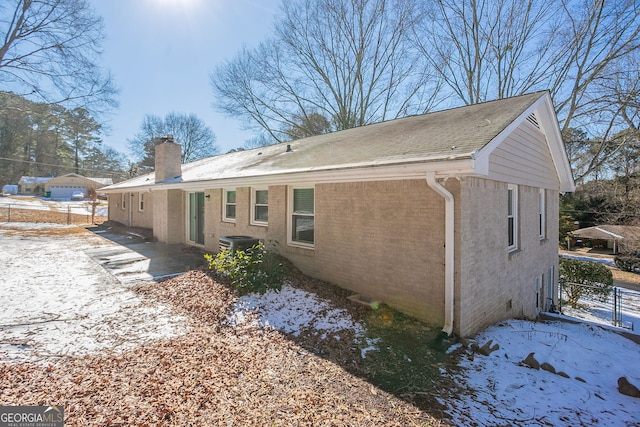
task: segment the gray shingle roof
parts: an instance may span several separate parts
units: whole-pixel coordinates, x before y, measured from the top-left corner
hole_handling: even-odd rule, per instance
[[[113,179],[110,177],[86,177],[86,178],[99,184],[105,185],[109,185],[113,184]]]
[[[490,142],[547,92],[537,92],[531,94],[377,123],[355,128],[254,149],[215,156],[182,165],[182,177],[175,182],[189,182],[270,175],[275,174],[372,166],[382,164],[394,164],[467,159]],[[109,189],[134,187],[153,184],[154,176],[149,174],[113,185]],[[289,144],[292,151],[286,152]]]
[[[19,183],[28,184],[34,184],[38,185],[39,184],[43,184],[52,179],[52,177],[40,177],[26,176],[22,176],[20,180],[19,179]]]

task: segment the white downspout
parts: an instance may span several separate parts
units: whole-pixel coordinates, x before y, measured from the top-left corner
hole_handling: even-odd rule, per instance
[[[441,196],[445,199],[445,320],[443,330],[449,336],[453,333],[454,313],[454,278],[455,266],[454,262],[455,246],[454,233],[455,227],[454,204],[454,197],[446,188],[437,182],[435,172],[427,172],[426,179],[428,185]]]

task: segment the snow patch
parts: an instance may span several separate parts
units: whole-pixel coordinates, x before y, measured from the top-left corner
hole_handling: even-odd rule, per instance
[[[0,223],[0,264],[2,271],[0,290],[2,305],[0,312],[0,361],[24,362],[67,356],[80,356],[100,352],[117,352],[137,346],[142,342],[176,335],[184,331],[184,318],[172,315],[167,307],[142,299],[94,262],[84,251],[107,243],[102,239],[89,233],[39,236],[31,234],[20,235],[13,230],[69,229],[76,226],[48,224]]]
[[[479,344],[492,340],[500,345],[500,349],[487,356],[475,354],[472,360],[463,357],[459,365],[465,369],[456,379],[474,391],[471,395],[461,395],[454,402],[446,402],[455,425],[473,425],[480,426],[511,425],[529,426],[548,425],[560,426],[583,425],[616,426],[640,424],[640,400],[620,394],[617,389],[617,379],[625,375],[632,384],[640,385],[640,364],[631,362],[638,359],[640,345],[595,325],[573,324],[562,322],[537,322],[513,320],[492,326],[475,338]],[[542,370],[534,370],[521,363],[531,352],[539,363],[547,362],[557,370],[566,373],[568,378]]]
[[[329,301],[323,299],[314,294],[293,287],[289,284],[283,284],[281,291],[269,290],[264,295],[252,294],[242,296],[235,305],[232,313],[227,320],[230,325],[257,325],[261,327],[270,327],[298,337],[302,331],[312,329],[322,333],[322,338],[326,338],[330,334],[346,329],[353,330],[358,337],[364,334],[364,328],[359,323],[354,321],[347,311],[332,307]]]

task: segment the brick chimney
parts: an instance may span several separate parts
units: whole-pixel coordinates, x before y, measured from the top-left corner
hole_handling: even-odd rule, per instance
[[[173,135],[168,135],[161,138],[162,142],[155,146],[155,181],[156,183],[182,176],[181,175],[181,145],[174,142]]]

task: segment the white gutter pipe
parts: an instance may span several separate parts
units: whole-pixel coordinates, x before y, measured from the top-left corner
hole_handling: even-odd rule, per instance
[[[455,266],[454,262],[455,246],[454,233],[455,227],[454,204],[454,197],[446,188],[437,182],[435,172],[426,172],[426,180],[428,185],[441,196],[445,199],[445,320],[443,330],[449,337],[453,333],[454,314],[454,278]]]

